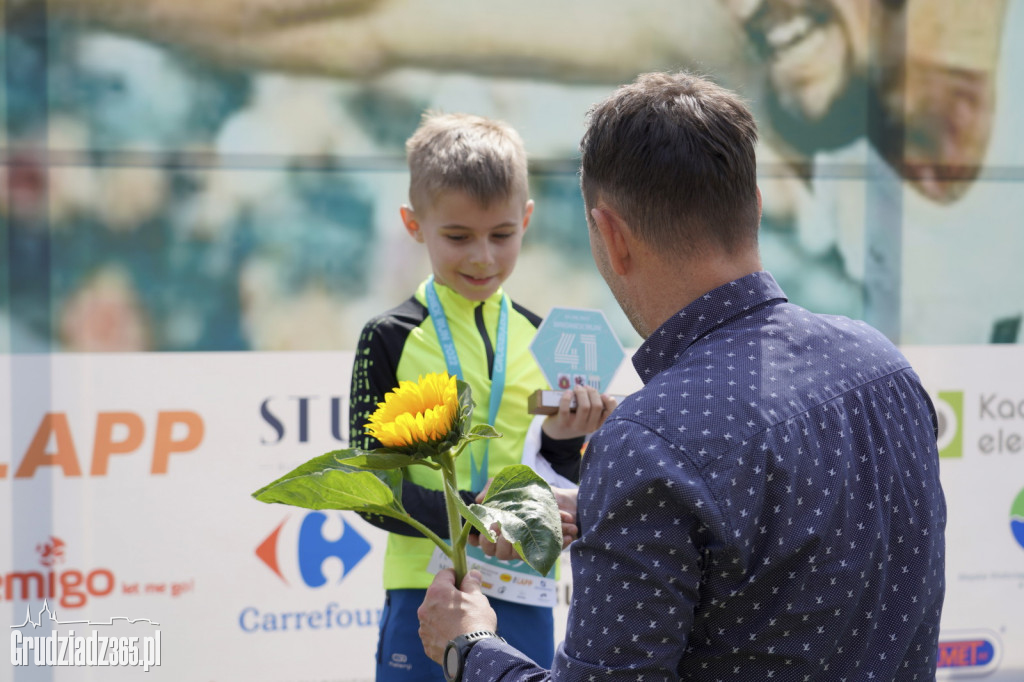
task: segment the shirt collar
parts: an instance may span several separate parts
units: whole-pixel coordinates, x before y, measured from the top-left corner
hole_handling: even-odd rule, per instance
[[[667,320],[647,338],[634,355],[632,361],[639,376],[645,384],[656,375],[673,365],[689,346],[744,312],[774,300],[787,301],[786,296],[771,274],[765,271],[758,271],[728,283],[710,291],[695,300]]]

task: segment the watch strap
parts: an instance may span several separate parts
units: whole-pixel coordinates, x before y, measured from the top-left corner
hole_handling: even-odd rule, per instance
[[[465,666],[466,659],[473,646],[478,642],[484,639],[494,638],[504,642],[506,641],[494,632],[490,631],[476,631],[459,635],[449,642],[446,648],[443,665],[445,678],[449,682],[461,682]],[[457,664],[453,668],[449,664],[449,653],[457,653]]]
[[[456,646],[465,646],[467,649],[472,647],[477,641],[488,638],[495,638],[506,641],[493,631],[477,631],[475,632],[463,634],[458,636],[452,641],[456,643]]]

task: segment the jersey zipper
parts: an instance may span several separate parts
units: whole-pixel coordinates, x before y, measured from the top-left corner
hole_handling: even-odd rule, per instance
[[[475,308],[474,317],[478,331],[483,341],[487,359],[488,377],[493,376],[494,351],[491,340],[486,329],[484,317],[484,303],[482,302]]]

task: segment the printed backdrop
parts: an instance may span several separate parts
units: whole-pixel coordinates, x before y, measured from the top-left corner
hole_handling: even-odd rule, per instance
[[[308,458],[346,445],[347,387],[351,352],[250,353],[82,354],[4,357],[0,367],[0,427],[12,436],[0,451],[0,480],[9,516],[0,528],[8,536],[0,544],[0,621],[16,626],[38,618],[45,599],[58,622],[145,618],[128,635],[161,634],[161,663],[146,675],[155,680],[339,681],[372,679],[380,610],[384,534],[349,512],[312,512],[251,500],[250,493]],[[942,413],[942,474],[949,507],[947,593],[941,652],[944,679],[989,672],[991,680],[1020,680],[1024,671],[1024,504],[1024,351],[1018,347],[909,347],[907,351]],[[22,668],[4,662],[0,680],[137,680],[139,668]],[[615,392],[633,391],[639,384],[627,361],[611,386]],[[566,570],[559,589],[558,636],[562,636],[571,581]],[[54,624],[45,613],[41,633],[53,626],[64,635],[70,626]]]
[[[38,621],[45,600],[59,624],[44,613],[41,634],[50,626],[67,635],[66,621],[107,622],[113,618],[148,619],[129,636],[161,631],[162,659],[148,677],[169,680],[372,680],[383,589],[380,584],[386,535],[350,512],[314,512],[253,501],[251,493],[315,455],[346,446],[351,352],[252,353],[78,354],[0,357],[0,432],[12,434],[0,449],[0,481],[6,513],[0,528],[0,622],[18,625]],[[0,662],[0,679],[41,680],[129,679],[140,674],[138,668],[38,669],[9,666]],[[563,633],[567,572],[559,593]],[[631,391],[628,377],[612,388]]]

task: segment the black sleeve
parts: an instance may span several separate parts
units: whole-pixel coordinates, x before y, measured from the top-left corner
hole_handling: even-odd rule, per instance
[[[426,318],[426,308],[411,297],[402,305],[372,320],[364,327],[357,345],[351,380],[349,439],[350,447],[367,450],[381,447],[381,443],[366,432],[365,425],[386,394],[398,386],[397,369],[407,335]],[[443,493],[405,480],[402,487],[402,504],[412,517],[443,538],[448,538],[447,514]],[[359,514],[368,522],[387,531],[421,538],[421,532],[399,520],[374,514]],[[468,504],[474,503],[477,492],[462,491],[463,500]]]
[[[365,425],[380,403],[384,401],[384,395],[398,386],[397,367],[401,354],[401,349],[408,332],[391,323],[387,314],[369,322],[363,329],[357,345],[351,376],[349,415],[349,446],[366,450],[381,447],[381,443],[365,432]]]
[[[443,539],[449,539],[447,514],[443,492],[426,488],[405,480],[402,485],[403,506],[417,520]],[[406,536],[423,537],[419,531],[406,523],[393,518],[374,514],[361,513],[360,516],[373,525],[386,531]],[[474,503],[478,493],[470,491],[459,491],[464,503],[468,505]]]
[[[584,437],[561,440],[551,438],[541,429],[541,436],[540,455],[550,463],[555,472],[574,483],[579,483],[581,462],[581,451],[585,441]]]

